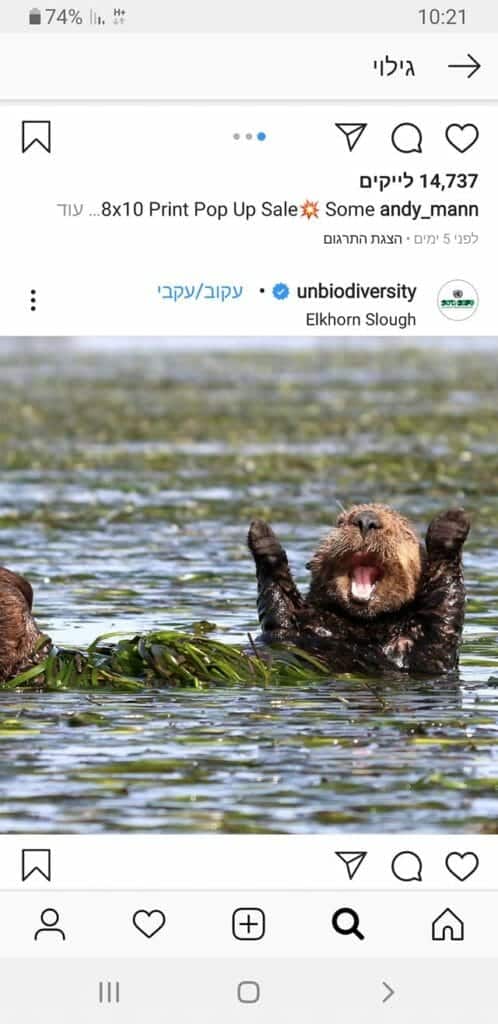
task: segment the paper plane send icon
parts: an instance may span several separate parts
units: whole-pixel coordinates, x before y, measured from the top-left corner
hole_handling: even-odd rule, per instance
[[[337,128],[343,133],[346,139],[349,151],[352,152],[367,127],[367,123],[335,123]]]
[[[367,851],[350,851],[342,852],[336,851],[336,856],[345,864],[349,879],[352,880],[362,864],[367,855]]]

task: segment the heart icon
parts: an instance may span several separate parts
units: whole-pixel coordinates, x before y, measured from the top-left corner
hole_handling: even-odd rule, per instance
[[[133,916],[133,923],[137,930],[149,939],[155,935],[165,926],[166,920],[165,914],[160,910],[155,909],[150,911],[144,910],[138,910]]]
[[[463,153],[470,149],[476,142],[479,136],[479,132],[476,125],[470,123],[462,125],[452,123],[446,128],[445,135],[449,144],[459,152]]]
[[[479,858],[474,852],[467,852],[463,854],[456,852],[452,852],[446,858],[445,864],[449,872],[453,875],[460,881],[465,881],[476,871],[479,865]]]

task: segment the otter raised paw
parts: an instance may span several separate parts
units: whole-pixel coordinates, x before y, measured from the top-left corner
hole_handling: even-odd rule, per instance
[[[460,555],[471,525],[470,518],[463,508],[456,508],[437,515],[431,522],[427,531],[426,540],[427,552],[430,558],[452,558]]]
[[[248,545],[256,562],[268,560],[269,564],[276,565],[280,561],[284,561],[287,565],[287,557],[283,548],[270,525],[263,520],[258,519],[251,523],[248,535]]]
[[[265,638],[269,640],[287,636],[298,629],[299,611],[303,604],[303,600],[295,584],[290,571],[286,553],[269,524],[262,520],[256,520],[251,523],[248,536],[248,545],[255,561],[258,587],[257,603],[259,619]]]

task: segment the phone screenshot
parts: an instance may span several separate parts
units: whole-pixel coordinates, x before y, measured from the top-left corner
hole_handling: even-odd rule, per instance
[[[310,1019],[348,1024],[495,1023],[498,895],[498,344],[496,242],[497,9],[473,0],[460,7],[422,7],[419,0],[235,4],[189,0],[176,7],[147,0],[54,8],[3,0],[0,12],[0,713],[1,1012],[6,1024],[138,1024],[299,1024]]]

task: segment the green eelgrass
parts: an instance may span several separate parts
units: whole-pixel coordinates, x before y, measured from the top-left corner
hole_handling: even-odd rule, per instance
[[[53,648],[39,664],[0,685],[0,690],[29,689],[53,691],[82,690],[142,691],[147,688],[176,687],[199,689],[216,686],[267,685],[298,685],[328,678],[331,672],[319,659],[297,648],[281,646],[262,654],[251,641],[248,649],[225,644],[207,637],[166,630],[129,638],[123,638],[112,644],[107,643],[114,634],[108,634],[98,638],[85,652]]]

